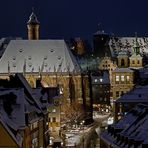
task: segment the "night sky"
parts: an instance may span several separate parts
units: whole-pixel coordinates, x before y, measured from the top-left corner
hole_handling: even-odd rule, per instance
[[[92,39],[92,34],[98,30],[98,24],[101,23],[100,28],[106,32],[106,33],[124,36],[134,36],[134,33],[137,32],[139,36],[148,36],[148,0],[1,0],[0,9],[0,16],[1,20],[0,25],[0,37],[15,36],[20,37],[27,38],[27,33],[26,22],[27,22],[32,10],[33,6],[36,14],[41,25],[40,37],[43,39],[58,38],[64,38],[66,39],[74,37],[81,37],[85,39]]]

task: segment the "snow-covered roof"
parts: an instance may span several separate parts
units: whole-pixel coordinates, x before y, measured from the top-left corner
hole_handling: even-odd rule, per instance
[[[11,40],[4,53],[1,59],[0,60],[0,73],[8,73],[8,71],[12,73],[21,73],[26,72],[28,73],[37,72],[80,72],[80,69],[78,64],[76,60],[67,46],[64,40]]]
[[[148,69],[146,68],[143,68],[139,69],[139,74],[140,78],[144,79],[148,79]]]
[[[111,51],[112,56],[114,57],[120,52],[118,51],[125,50],[129,52],[129,53],[133,53],[133,48],[135,45],[136,38],[134,37],[114,37],[116,38],[111,38],[109,42],[109,46]],[[146,37],[138,37],[137,40],[139,44],[140,48],[140,53],[148,53],[148,38]]]
[[[135,72],[129,68],[115,68],[117,69],[113,70],[113,72],[120,72],[118,73],[122,72],[120,73],[126,72],[130,73],[128,72],[132,73],[130,72]]]
[[[148,86],[141,86],[134,88],[134,89],[127,93],[121,96],[116,102],[117,103],[126,102],[124,103],[129,102],[140,102],[138,103],[143,102],[147,102],[148,104]]]
[[[13,139],[16,143],[18,145],[21,147],[22,143],[22,139],[23,140],[21,136],[18,132],[18,130],[22,129],[26,126],[25,121],[25,117],[24,100],[24,90],[19,88],[20,89],[7,89],[1,88],[0,91],[0,121],[5,129],[6,129],[9,134]],[[11,108],[11,113],[8,112],[9,108]],[[11,99],[13,98],[12,95],[16,96],[15,97],[15,99]],[[10,102],[12,103],[7,103]],[[10,105],[5,105],[8,104]],[[13,132],[15,131],[16,133]],[[9,98],[8,96],[9,94]]]
[[[137,141],[137,144],[139,148],[142,147],[142,144],[147,144],[147,140],[148,135],[147,130],[148,132],[148,106],[146,105],[140,104],[135,107],[126,115],[122,118],[116,123],[108,128],[108,132],[106,131],[102,133],[101,134],[101,139],[105,142],[114,147],[134,147],[133,143],[130,143],[130,142],[126,143],[126,141],[123,141],[121,140],[125,138],[129,141],[132,139],[133,142],[133,139],[135,144]],[[131,144],[129,146],[129,143]],[[122,139],[121,138],[122,136]]]
[[[24,90],[19,88],[20,89],[5,89],[1,88],[0,91],[0,99],[1,101],[9,98],[5,98],[5,95],[10,95],[14,94],[16,97],[15,104],[13,101],[11,116],[12,123],[13,122],[19,127],[24,127],[25,125],[25,120],[24,116],[21,115],[24,114],[25,114],[24,103]],[[10,97],[11,100],[9,101],[12,101],[12,98]],[[1,105],[1,109],[3,108]],[[10,123],[9,121],[8,124]]]

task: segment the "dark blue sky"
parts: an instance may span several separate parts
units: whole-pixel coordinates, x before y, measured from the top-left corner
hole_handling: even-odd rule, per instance
[[[129,36],[133,36],[134,32],[138,32],[139,36],[148,36],[148,0],[1,0],[0,11],[0,19],[1,17],[0,26],[0,37],[13,36],[20,36],[27,39],[27,34],[26,23],[31,13],[32,6],[35,6],[35,11],[41,24],[41,38],[66,38],[77,37],[79,36],[89,40],[92,38],[92,34],[97,31],[98,27],[97,24],[101,22],[101,27],[105,32],[109,33],[113,33],[116,35]]]

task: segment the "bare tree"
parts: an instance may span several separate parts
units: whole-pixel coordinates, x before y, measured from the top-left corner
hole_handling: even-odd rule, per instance
[[[82,119],[84,116],[84,111],[81,104],[77,103],[78,102],[74,102],[70,104],[68,104],[68,103],[62,106],[61,109],[62,113],[61,118],[61,123],[71,126],[74,124],[78,123],[80,119]]]

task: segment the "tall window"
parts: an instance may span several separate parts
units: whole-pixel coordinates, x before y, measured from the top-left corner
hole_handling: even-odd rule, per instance
[[[121,79],[122,83],[124,80],[124,76],[122,74]]]
[[[140,64],[140,61],[138,59],[137,64]]]
[[[129,76],[126,77],[127,81],[128,83],[130,79],[130,77]]]
[[[116,78],[116,82],[119,82],[119,76],[117,74]]]

